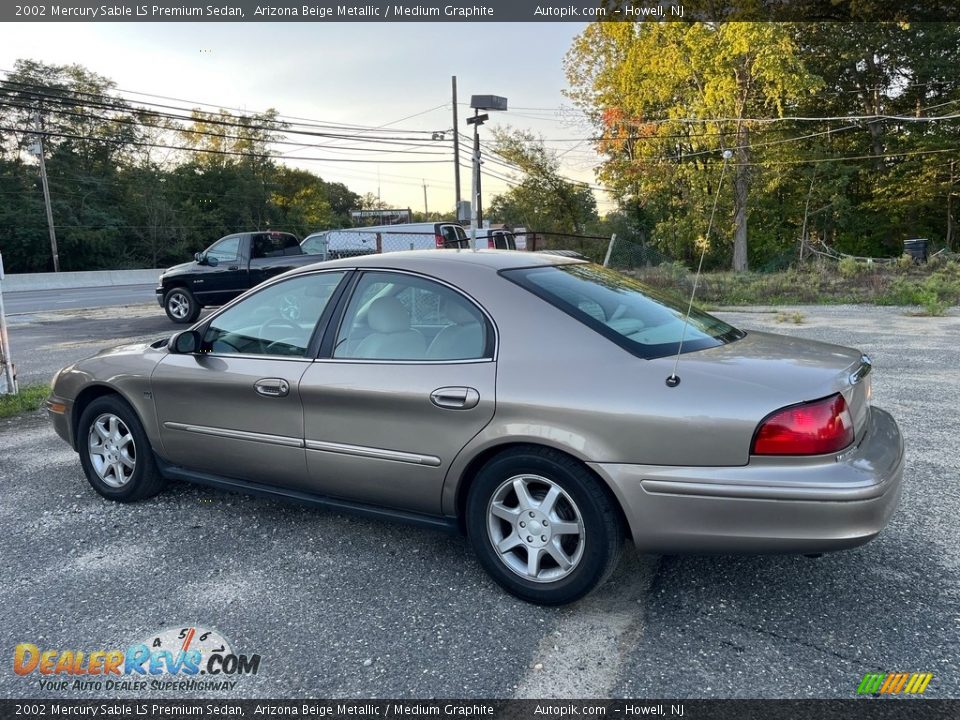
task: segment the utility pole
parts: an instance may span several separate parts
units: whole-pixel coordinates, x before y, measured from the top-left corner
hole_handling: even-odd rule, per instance
[[[427,196],[427,186],[424,178],[423,182],[424,204],[424,209],[425,219],[429,214]]]
[[[452,75],[453,140],[454,158],[455,201],[455,214],[459,214],[459,204],[461,200],[461,186],[460,171],[459,148],[458,112],[457,89],[457,77]]]
[[[38,158],[43,192],[45,204],[47,221],[53,261],[54,272],[60,272],[60,266],[58,249],[52,212],[52,208],[47,175],[45,165],[41,118],[38,113],[36,120],[39,132],[34,147],[35,153]]]
[[[473,168],[472,177],[471,220],[471,245],[473,250],[477,251],[477,231],[480,227],[482,220],[480,208],[480,194],[481,188],[480,175],[481,159],[479,137],[479,126],[489,119],[489,114],[480,114],[478,107],[473,117],[467,117],[467,123],[474,125],[474,149],[472,161]]]
[[[476,211],[476,223],[478,228],[482,227],[482,209],[481,196],[482,192],[481,157],[479,133],[479,126],[483,121],[477,121],[475,125],[474,144],[476,184],[474,196]],[[475,110],[475,121],[479,114],[479,110]]]
[[[473,250],[477,251],[477,230],[482,226],[481,193],[481,158],[479,134],[479,126],[489,119],[489,115],[485,113],[481,114],[480,110],[492,110],[507,111],[507,98],[493,95],[473,95],[470,105],[475,111],[473,117],[468,117],[466,123],[474,125],[474,139],[472,195],[471,212],[471,243]]]

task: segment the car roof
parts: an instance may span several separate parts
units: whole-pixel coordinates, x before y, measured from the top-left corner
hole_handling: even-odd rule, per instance
[[[301,268],[297,272],[310,268],[315,269],[319,264],[324,267],[365,268],[387,268],[417,271],[428,271],[432,268],[454,265],[488,268],[495,272],[505,269],[583,263],[580,259],[514,250],[499,250],[485,249],[476,251],[452,249],[430,249],[363,255],[326,261]]]

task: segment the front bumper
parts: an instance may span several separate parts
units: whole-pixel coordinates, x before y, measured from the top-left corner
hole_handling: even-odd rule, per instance
[[[751,458],[750,464],[740,467],[675,467],[596,463],[591,465],[608,483],[622,504],[635,544],[643,551],[661,553],[696,552],[769,552],[816,553],[853,547],[871,540],[886,526],[900,498],[905,448],[894,418],[883,410],[871,408],[868,427],[859,445],[836,456],[803,459]]]
[[[73,437],[73,430],[72,415],[73,405],[72,401],[51,394],[44,403],[44,408],[47,412],[48,417],[56,433],[73,448],[77,449]]]

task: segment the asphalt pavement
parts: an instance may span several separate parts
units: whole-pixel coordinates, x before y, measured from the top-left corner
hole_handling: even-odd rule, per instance
[[[789,556],[641,556],[630,550],[609,585],[579,603],[563,609],[539,608],[510,598],[486,577],[462,537],[177,484],[149,501],[131,505],[109,504],[88,487],[75,454],[55,436],[40,413],[0,423],[0,575],[0,648],[27,642],[46,648],[90,650],[124,648],[164,629],[200,625],[226,636],[236,652],[261,655],[259,674],[239,677],[231,691],[150,691],[150,697],[488,697],[851,698],[865,672],[933,672],[927,698],[960,697],[960,459],[956,440],[960,387],[956,340],[960,335],[960,317],[910,318],[902,308],[847,307],[803,308],[804,324],[780,324],[771,311],[716,313],[739,327],[765,329],[860,347],[874,358],[874,402],[895,414],[907,441],[903,502],[885,532],[864,547],[813,559]],[[155,305],[122,309],[29,315],[15,318],[10,335],[22,379],[48,380],[54,369],[109,344],[163,336],[177,329]],[[54,690],[41,688],[36,674],[21,678],[8,670],[0,674],[0,697],[136,697],[135,690]]]
[[[152,302],[157,308],[155,291],[156,283],[139,285],[106,286],[91,288],[71,288],[9,292],[4,291],[4,306],[7,314],[14,315],[44,311],[68,309],[84,309],[131,305]]]

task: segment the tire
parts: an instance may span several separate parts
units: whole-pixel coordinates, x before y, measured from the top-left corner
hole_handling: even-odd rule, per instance
[[[483,567],[508,592],[528,602],[545,605],[564,605],[584,597],[607,579],[618,563],[624,540],[624,524],[614,498],[596,477],[577,460],[550,448],[528,446],[507,450],[488,461],[474,479],[467,498],[465,519],[468,537]],[[527,491],[522,499],[517,484]],[[536,557],[531,568],[531,554]]]
[[[149,441],[135,412],[127,402],[115,394],[94,399],[81,414],[77,430],[77,445],[82,467],[91,486],[103,497],[118,502],[133,502],[148,498],[160,492],[165,487],[165,481],[158,469]]]
[[[169,319],[178,324],[189,324],[195,322],[199,316],[202,309],[192,292],[188,289],[183,287],[174,287],[165,294],[164,301],[164,309]]]

